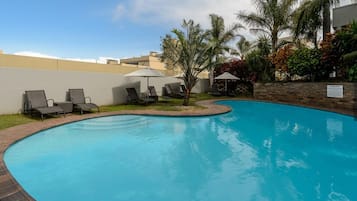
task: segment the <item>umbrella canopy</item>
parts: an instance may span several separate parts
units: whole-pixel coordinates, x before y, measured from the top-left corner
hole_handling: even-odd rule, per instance
[[[147,88],[149,85],[149,77],[161,77],[165,75],[159,71],[156,70],[149,67],[146,68],[140,69],[136,71],[126,74],[125,76],[130,77],[146,77],[147,79]]]
[[[224,72],[224,73],[214,78],[214,79],[218,79],[231,80],[240,80],[239,78],[235,76],[228,72]]]
[[[221,79],[225,80],[225,91],[227,94],[227,80],[239,80],[241,79],[237,77],[228,72],[224,72],[224,73],[214,78],[215,79]]]

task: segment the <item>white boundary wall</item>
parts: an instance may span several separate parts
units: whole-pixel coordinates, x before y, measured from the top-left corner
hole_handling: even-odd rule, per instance
[[[9,114],[22,112],[23,108],[23,95],[26,90],[37,90],[44,89],[46,93],[47,99],[51,98],[58,102],[66,101],[67,92],[69,88],[83,88],[86,96],[90,96],[93,102],[99,105],[125,104],[127,95],[125,88],[128,87],[134,87],[143,92],[146,90],[146,78],[126,77],[124,75],[115,73],[109,73],[69,71],[41,70],[25,68],[4,67],[0,67],[0,114]],[[150,83],[148,84],[155,86],[158,94],[161,95],[163,86],[167,83],[182,82],[181,80],[171,77],[161,77],[157,78],[149,78]],[[193,92],[198,93],[206,91],[208,86],[208,80],[201,80],[194,89]]]

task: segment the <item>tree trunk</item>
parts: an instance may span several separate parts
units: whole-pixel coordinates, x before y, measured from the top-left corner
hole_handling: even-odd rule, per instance
[[[273,33],[272,38],[272,53],[275,53],[277,49],[277,46],[278,38],[276,33]]]
[[[209,80],[210,88],[212,88],[214,81],[214,69],[212,69],[211,71],[210,69],[209,76]]]
[[[187,88],[186,89],[183,105],[186,106],[190,105],[189,104],[189,101],[190,97],[191,89]]]
[[[323,40],[327,39],[326,38],[326,34],[331,32],[331,27],[330,29],[331,25],[330,12],[330,3],[329,1],[325,3],[323,7]]]
[[[275,53],[277,49],[278,43],[278,31],[274,30],[272,33],[271,38],[271,45],[272,53]]]
[[[314,45],[315,48],[318,49],[318,41],[317,36],[318,38],[317,33],[317,31],[314,31],[313,41]]]

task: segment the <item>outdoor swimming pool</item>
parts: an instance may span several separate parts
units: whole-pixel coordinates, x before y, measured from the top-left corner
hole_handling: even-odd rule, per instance
[[[232,106],[233,112],[216,116],[194,117],[167,117],[126,115],[97,118],[69,124],[44,131],[16,143],[7,150],[4,157],[7,167],[24,189],[38,201],[62,201],[67,200],[100,201],[122,200],[139,201],[159,200],[168,201],[222,201],[269,200],[273,201],[300,200],[357,200],[357,122],[353,117],[299,107],[251,101],[222,101],[218,103]]]

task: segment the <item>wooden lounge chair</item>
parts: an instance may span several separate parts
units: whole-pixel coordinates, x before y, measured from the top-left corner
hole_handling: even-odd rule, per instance
[[[34,112],[37,113],[41,114],[41,120],[43,120],[44,116],[44,115],[51,114],[63,114],[64,116],[64,112],[62,108],[58,106],[53,106],[49,106],[48,101],[52,101],[52,105],[53,105],[54,101],[53,99],[47,99],[44,90],[28,90],[30,91],[25,91],[25,112],[27,112],[32,116]]]
[[[135,88],[126,88],[126,90],[128,94],[127,99],[128,103],[135,104],[140,104],[144,105],[155,102],[155,100],[153,98],[147,97],[140,98]]]
[[[84,90],[82,89],[69,89],[69,96],[70,100],[73,104],[73,109],[75,110],[79,110],[81,115],[85,111],[90,111],[93,109],[97,109],[98,113],[99,111],[99,107],[95,104],[91,102],[91,98],[89,97],[85,97],[84,94]]]

